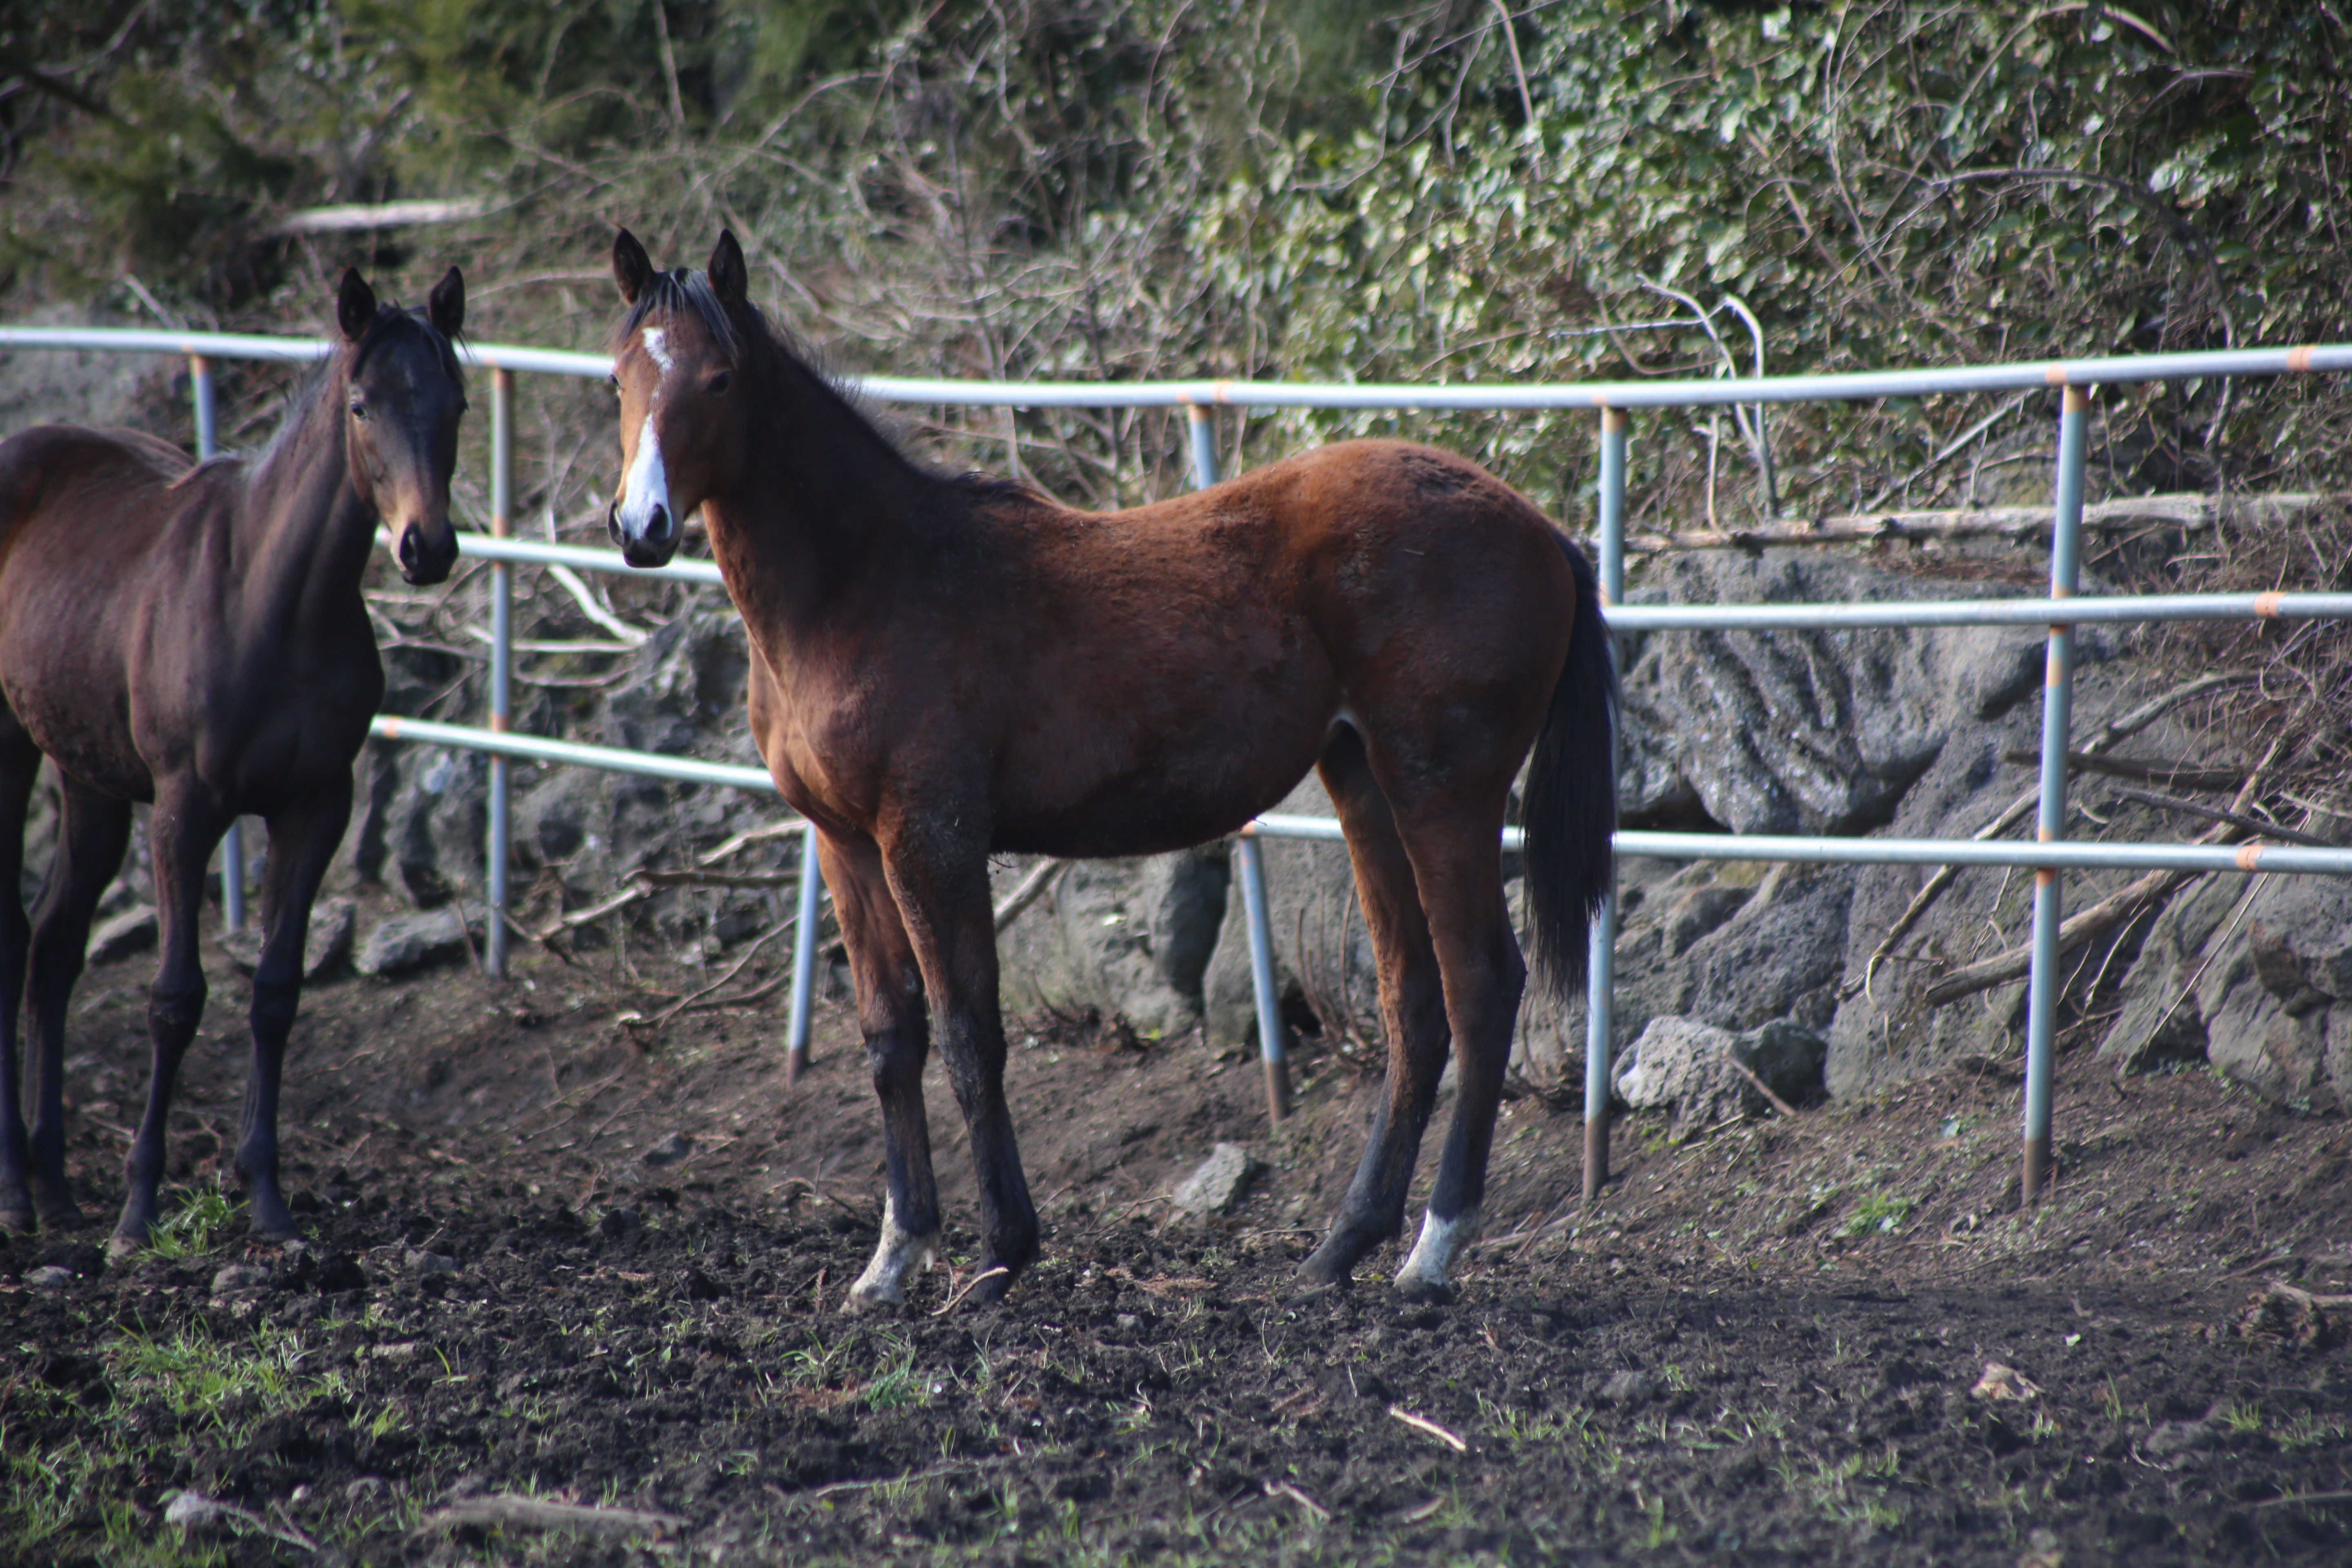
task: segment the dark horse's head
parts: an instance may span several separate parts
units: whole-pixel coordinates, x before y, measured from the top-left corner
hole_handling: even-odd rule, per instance
[[[747,275],[742,251],[731,233],[722,232],[705,274],[655,271],[643,246],[624,228],[614,242],[614,275],[629,311],[615,336],[614,382],[619,395],[624,480],[608,514],[608,531],[630,564],[646,568],[667,563],[679,544],[684,519],[732,479],[744,433],[737,429],[740,399],[730,400],[742,340],[735,317],[745,306]]]
[[[459,270],[452,266],[420,311],[382,305],[357,269],[346,269],[337,299],[337,320],[348,351],[344,436],[352,483],[358,497],[386,525],[404,581],[422,586],[445,580],[457,557],[457,542],[450,519],[449,490],[456,462],[459,420],[467,406],[453,340],[462,327],[465,289]]]

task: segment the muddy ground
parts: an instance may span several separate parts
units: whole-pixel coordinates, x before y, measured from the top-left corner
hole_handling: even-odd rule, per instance
[[[1575,1113],[1526,1098],[1505,1108],[1485,1246],[1450,1310],[1401,1305],[1377,1257],[1351,1289],[1298,1298],[1291,1276],[1354,1160],[1367,1089],[1335,1060],[1303,1059],[1297,1115],[1270,1132],[1254,1062],[1055,1019],[1015,1026],[1011,1086],[1049,1253],[1002,1307],[950,1301],[974,1242],[961,1128],[933,1072],[952,1257],[893,1319],[840,1314],[879,1216],[877,1124],[846,1006],[824,1005],[810,1079],[783,1087],[777,1009],[685,1016],[648,1035],[614,1021],[646,1000],[533,949],[504,984],[454,969],[394,984],[345,976],[307,994],[288,1074],[291,1181],[317,1244],[294,1255],[247,1243],[219,1177],[241,1090],[244,984],[223,961],[173,1126],[174,1228],[155,1254],[104,1268],[104,1226],[0,1243],[0,1558],[9,1562],[1234,1562],[2343,1563],[2352,1552],[2352,1311],[2241,1319],[2273,1277],[2324,1296],[2352,1291],[2352,1135],[2344,1121],[2273,1109],[2201,1071],[2117,1082],[2082,1050],[2063,1058],[2057,1110],[2064,1173],[2052,1203],[2017,1213],[2014,1068],[1983,1062],[1882,1097],[1666,1143],[1662,1124],[1620,1123],[1617,1175],[1597,1214],[1563,1215],[1578,1181]],[[70,1040],[74,1168],[91,1213],[110,1215],[143,1083],[143,957],[86,977]],[[1167,1193],[1220,1139],[1244,1142],[1269,1163],[1235,1213],[1201,1226],[1171,1223]],[[502,1496],[623,1509],[556,1528],[481,1517]],[[682,994],[710,977],[638,960],[641,979]],[[1974,1394],[1991,1362],[2015,1370],[2011,1399]]]

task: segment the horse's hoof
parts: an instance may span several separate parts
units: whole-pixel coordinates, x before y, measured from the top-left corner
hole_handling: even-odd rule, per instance
[[[1400,1297],[1407,1302],[1423,1305],[1448,1306],[1457,1300],[1458,1291],[1450,1282],[1416,1274],[1401,1274],[1395,1282],[1395,1288]]]
[[[35,1216],[30,1205],[11,1205],[0,1208],[0,1229],[13,1234],[30,1235],[37,1229]]]
[[[867,1286],[862,1281],[851,1288],[843,1301],[840,1310],[845,1316],[877,1315],[895,1312],[904,1306],[903,1292],[894,1287],[887,1291]]]
[[[110,1266],[122,1264],[134,1258],[146,1249],[148,1243],[144,1237],[118,1233],[110,1237],[106,1246],[106,1258]]]
[[[1351,1279],[1343,1277],[1330,1281],[1311,1283],[1282,1300],[1281,1305],[1286,1308],[1297,1308],[1318,1304],[1336,1298],[1347,1292],[1352,1282]]]

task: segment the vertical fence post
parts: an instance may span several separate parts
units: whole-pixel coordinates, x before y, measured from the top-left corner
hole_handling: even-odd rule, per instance
[[[484,956],[486,973],[495,978],[506,978],[509,970],[508,912],[509,894],[510,762],[494,754],[488,763],[486,899],[488,921]],[[507,368],[493,367],[491,380],[491,483],[490,533],[498,539],[509,538],[513,503],[513,374]],[[489,729],[499,734],[510,728],[512,640],[511,612],[512,568],[507,562],[493,563],[490,584],[492,646],[490,662]]]
[[[1588,1014],[1582,1198],[1588,1205],[1597,1201],[1608,1175],[1610,1147],[1608,1115],[1611,1063],[1613,1046],[1613,953],[1618,911],[1613,856],[1609,888],[1590,928],[1588,960]],[[1622,409],[1603,408],[1601,413],[1599,525],[1599,581],[1603,607],[1613,607],[1622,601],[1624,587],[1623,519],[1628,416]],[[1613,724],[1610,738],[1612,786],[1614,790],[1618,768],[1618,738]]]
[[[816,942],[822,888],[817,825],[812,820],[805,823],[798,888],[793,963],[787,1043],[786,1086],[796,1084],[809,1065],[816,959]]]
[[[215,381],[211,362],[206,355],[192,354],[188,358],[195,427],[196,455],[201,461],[217,453]],[[246,923],[243,837],[239,820],[232,816],[222,840],[222,889],[225,928],[240,931]]]
[[[2036,871],[2026,1048],[2021,1200],[2028,1206],[2038,1201],[2053,1175],[2051,1103],[2055,1024],[2063,976],[2058,941],[2063,911],[2063,884],[2056,869]],[[2077,587],[2080,530],[2086,466],[2088,389],[2071,385],[2063,388],[2051,562],[2051,598],[2072,597]],[[2070,626],[2052,626],[2048,637],[2037,837],[2042,843],[2057,840],[2064,832],[2073,668],[2073,634]]]
[[[1275,973],[1262,847],[1255,834],[1244,833],[1234,844],[1245,918],[1255,1007],[1270,1120],[1277,1125],[1286,1120],[1290,1100],[1285,1035]],[[1196,488],[1204,489],[1219,482],[1213,413],[1208,406],[1188,403],[1190,448]]]
[[[1271,926],[1260,839],[1255,832],[1246,830],[1235,841],[1263,1064],[1270,1119],[1277,1126],[1288,1117],[1290,1097],[1286,1052],[1286,1035],[1279,1010],[1271,940]]]

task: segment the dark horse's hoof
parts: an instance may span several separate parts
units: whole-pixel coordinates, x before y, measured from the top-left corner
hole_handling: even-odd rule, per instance
[[[35,1216],[30,1205],[13,1205],[0,1208],[0,1231],[30,1236],[36,1229]]]
[[[1297,1268],[1296,1278],[1309,1287],[1344,1284],[1349,1281],[1357,1264],[1384,1238],[1342,1228],[1335,1228],[1317,1249]]]

